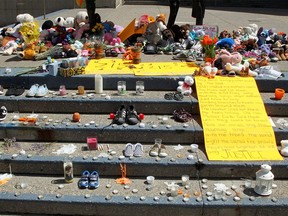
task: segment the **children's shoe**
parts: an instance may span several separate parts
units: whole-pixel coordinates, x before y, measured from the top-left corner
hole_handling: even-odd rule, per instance
[[[93,171],[89,176],[89,180],[88,187],[90,189],[95,189],[99,187],[99,175],[97,171]]]
[[[161,143],[160,148],[158,153],[159,157],[166,157],[168,155],[166,151],[166,147],[162,144]]]
[[[23,94],[25,91],[25,90],[24,86],[17,86],[14,94],[15,96],[19,96]]]
[[[7,108],[4,106],[3,105],[0,109],[0,121],[4,120],[6,118],[8,111],[7,113]]]
[[[34,84],[34,86],[33,84],[27,92],[26,97],[34,97],[36,94],[38,90],[39,86],[38,84]]]
[[[281,151],[280,152],[282,156],[287,157],[288,155],[288,140],[282,140],[280,141],[281,145]]]
[[[131,143],[127,143],[124,150],[124,156],[129,157],[133,156],[134,148],[133,150],[133,145]]]
[[[126,110],[124,105],[121,105],[117,112],[116,113],[115,117],[113,121],[113,123],[117,124],[118,125],[123,125],[121,124],[125,123],[126,117]]]
[[[132,105],[130,105],[127,110],[126,121],[127,124],[131,125],[135,125],[139,123],[140,122],[141,122],[140,118],[138,116],[134,106]]]
[[[133,155],[135,156],[133,157],[139,157],[143,156],[144,150],[143,149],[143,145],[140,143],[136,143],[135,146]]]
[[[46,85],[46,84],[40,86],[39,87],[35,95],[37,97],[43,97],[48,93],[48,89]]]
[[[90,175],[89,170],[88,172],[87,170],[83,172],[80,179],[79,179],[78,183],[78,187],[81,189],[89,188],[88,187],[88,179]]]
[[[150,150],[149,153],[150,156],[154,157],[158,156],[159,149],[159,145],[158,144],[154,144]]]

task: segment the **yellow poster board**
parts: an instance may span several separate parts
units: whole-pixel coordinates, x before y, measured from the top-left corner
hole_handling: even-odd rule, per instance
[[[200,110],[201,117],[204,133],[204,137],[206,152],[209,160],[234,161],[248,161],[283,160],[277,149],[274,132],[268,117],[254,78],[250,77],[225,77],[217,76],[213,79],[209,79],[205,77],[196,77],[196,87]]]
[[[121,59],[108,59],[103,58],[98,60],[90,60],[85,70],[85,74],[112,74],[133,74],[139,76],[155,76],[188,75],[192,75],[198,67],[195,63],[191,62],[145,62],[138,64],[133,64],[129,61],[124,61]]]

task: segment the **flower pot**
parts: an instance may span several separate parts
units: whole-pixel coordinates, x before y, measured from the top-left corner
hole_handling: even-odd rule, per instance
[[[275,98],[276,100],[280,100],[284,97],[285,91],[285,90],[280,88],[276,88],[275,91]]]

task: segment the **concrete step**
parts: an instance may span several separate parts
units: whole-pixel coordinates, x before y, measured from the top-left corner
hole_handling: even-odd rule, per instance
[[[93,90],[86,90],[85,95],[78,95],[78,90],[68,90],[66,96],[60,96],[58,91],[51,90],[47,96],[41,98],[31,97],[25,97],[27,90],[20,96],[15,97],[5,96],[6,88],[4,91],[4,95],[0,95],[0,104],[5,106],[10,114],[15,111],[22,113],[34,111],[36,113],[72,113],[77,112],[85,114],[108,114],[112,112],[116,112],[120,106],[124,104],[128,106],[132,104],[135,106],[138,113],[151,114],[169,115],[173,114],[173,111],[177,109],[182,108],[191,113],[196,115],[200,114],[196,90],[193,92],[191,96],[185,96],[181,101],[173,99],[169,100],[165,99],[165,94],[175,92],[176,88],[172,91],[145,91],[145,95],[141,96],[136,95],[134,90],[127,91],[127,94],[123,96],[119,96],[116,91],[104,91],[102,95],[98,94],[95,94]],[[274,92],[264,92],[260,93],[266,109],[267,114],[273,116],[286,116],[288,113],[286,108],[288,104],[288,99],[286,96],[281,100],[274,100]],[[280,86],[285,89],[287,87],[280,84],[275,84],[275,86]],[[106,96],[110,96],[108,100]]]
[[[46,84],[50,90],[58,90],[60,85],[65,85],[67,89],[74,90],[72,89],[77,89],[77,86],[84,85],[85,89],[92,90],[96,87],[95,86],[94,75],[79,75],[66,78],[59,76],[52,76],[47,73],[27,74],[28,75],[15,76],[18,72],[24,69],[18,68],[12,69],[11,74],[5,74],[3,69],[0,68],[0,84],[5,88],[9,88],[13,84],[23,86],[28,90],[33,84],[37,83],[41,85]],[[172,73],[171,76],[145,76],[123,75],[102,75],[103,79],[103,86],[104,90],[110,90],[115,91],[117,88],[117,81],[121,80],[126,81],[127,90],[135,90],[135,85],[136,81],[145,81],[145,89],[148,91],[175,91],[178,85],[178,81],[183,81],[184,76],[174,76]],[[288,89],[288,73],[286,69],[283,73],[283,77],[276,79],[265,77],[259,76],[255,78],[258,88],[260,92],[274,92],[275,88],[281,88]],[[191,71],[192,76],[193,71]]]
[[[122,215],[132,215],[136,212],[141,212],[141,215],[147,216],[155,213],[157,205],[157,215],[197,215],[195,216],[205,215],[209,216],[216,215],[226,216],[247,215],[260,215],[266,216],[274,214],[281,216],[286,215],[285,208],[287,208],[287,199],[283,193],[283,188],[287,188],[287,181],[274,180],[274,188],[271,196],[265,197],[261,197],[254,192],[255,181],[252,180],[251,186],[245,187],[245,180],[228,181],[224,179],[215,180],[211,179],[196,179],[191,176],[186,186],[182,185],[181,177],[174,179],[158,179],[157,177],[152,185],[148,185],[144,178],[135,179],[130,177],[131,184],[125,185],[116,184],[115,181],[120,176],[113,178],[107,178],[100,174],[99,180],[100,184],[99,188],[92,190],[87,189],[79,190],[77,184],[79,177],[75,177],[73,183],[65,184],[62,176],[49,176],[45,177],[29,176],[13,176],[9,182],[1,187],[0,200],[0,205],[6,207],[1,211],[4,213],[40,214],[65,215]],[[173,182],[178,186],[178,195],[172,196],[167,184],[171,184]],[[214,189],[216,184],[223,184],[227,188],[225,192],[216,195]]]
[[[86,169],[96,169],[104,176],[114,176],[120,174],[120,164],[127,164],[127,174],[131,177],[135,177],[140,178],[144,176],[151,175],[163,178],[176,178],[180,176],[184,173],[188,173],[192,176],[198,176],[202,178],[221,178],[226,179],[243,178],[247,177],[252,178],[263,162],[261,161],[249,161],[245,162],[233,161],[209,161],[206,154],[204,145],[199,145],[198,152],[192,152],[190,144],[180,143],[170,144],[162,141],[166,148],[167,157],[154,157],[149,155],[149,152],[155,142],[143,143],[143,155],[140,157],[125,157],[124,150],[127,143],[111,143],[97,142],[104,148],[100,150],[88,150],[86,142],[39,142],[41,141],[25,142],[17,141],[15,144],[7,148],[2,143],[0,158],[0,168],[1,172],[11,172],[18,175],[38,175],[42,176],[49,175],[63,175],[63,161],[68,160],[73,161],[74,175],[80,175]],[[270,161],[269,164],[273,167],[273,172],[278,179],[284,179],[288,178],[288,174],[286,171],[288,164],[287,157],[282,161]],[[61,152],[62,148],[69,145],[74,147],[74,152],[66,153]],[[136,141],[131,143],[135,145]]]
[[[101,142],[138,142],[149,143],[153,142],[155,138],[163,138],[164,142],[173,144],[181,142],[182,143],[204,143],[204,136],[201,124],[200,116],[193,116],[192,120],[186,123],[180,123],[169,117],[167,122],[163,125],[161,119],[168,116],[150,115],[146,115],[145,119],[141,122],[144,124],[131,125],[125,124],[121,125],[111,124],[112,122],[108,115],[91,115],[83,114],[82,117],[81,123],[77,123],[71,122],[72,114],[67,115],[59,114],[45,114],[39,117],[39,121],[35,123],[12,121],[8,119],[0,123],[0,133],[1,137],[17,137],[18,140],[27,141],[35,141],[37,140],[42,141],[81,142],[86,141],[86,138],[90,136],[97,136]],[[273,117],[272,120],[276,126],[273,127],[277,144],[278,142],[287,138],[287,117]]]

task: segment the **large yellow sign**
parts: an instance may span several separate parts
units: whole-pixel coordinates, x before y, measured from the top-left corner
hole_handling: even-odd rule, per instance
[[[283,160],[277,149],[274,132],[268,117],[254,78],[248,77],[222,77],[218,76],[213,79],[209,79],[205,77],[196,77],[196,86],[200,109],[202,123],[203,127],[206,152],[209,160],[251,161]]]
[[[121,59],[109,59],[105,59],[95,60],[91,60],[88,65],[85,69],[85,74],[125,74],[131,74],[139,76],[155,76],[188,75],[192,75],[198,67],[195,63],[191,62],[178,62],[180,61],[172,62],[145,62],[138,64],[133,64],[128,61],[124,61]]]

